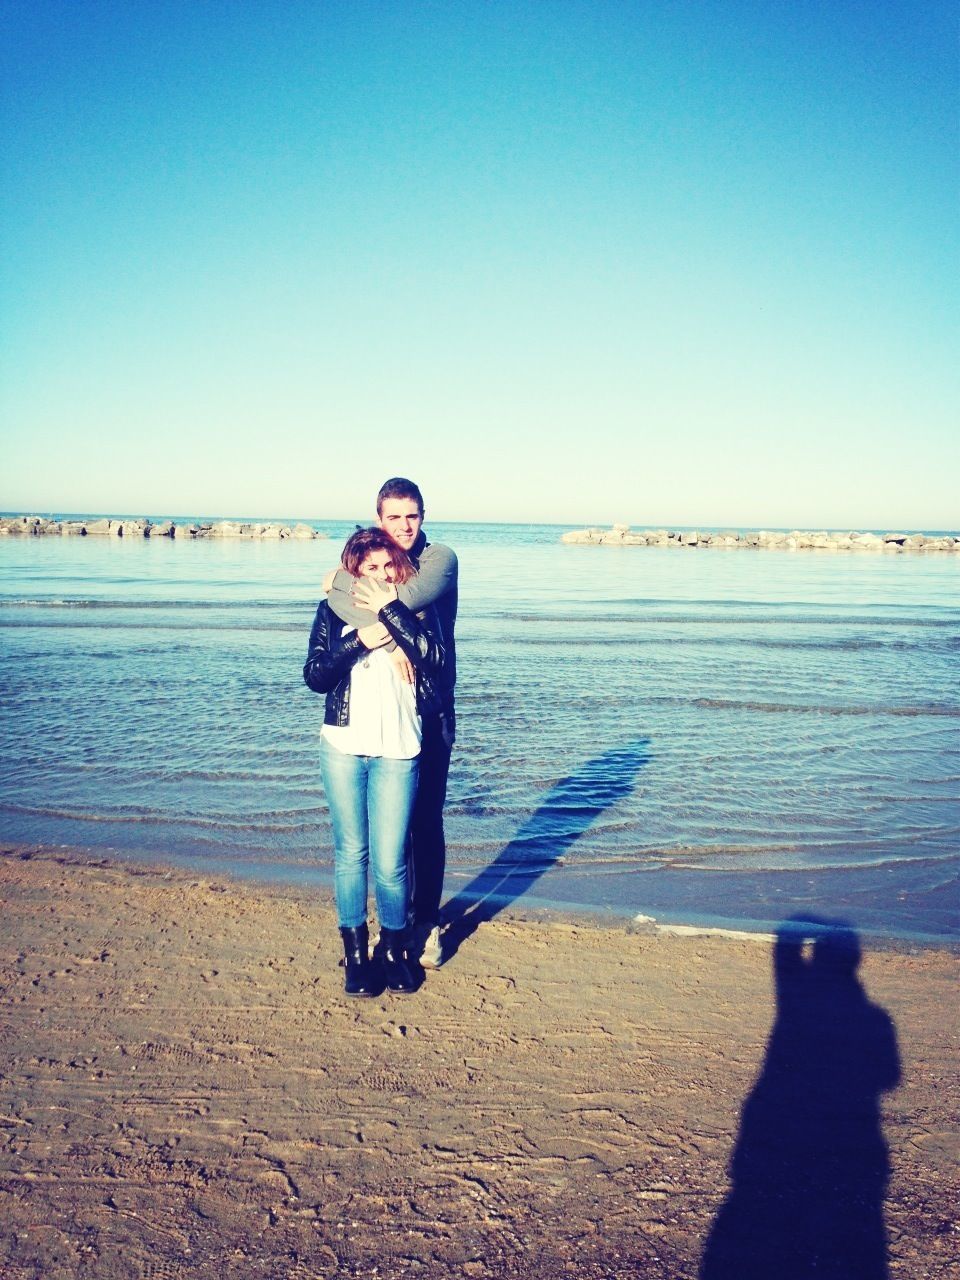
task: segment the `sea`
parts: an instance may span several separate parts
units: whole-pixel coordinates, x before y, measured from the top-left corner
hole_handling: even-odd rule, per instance
[[[556,525],[442,524],[427,531],[459,554],[458,729],[446,807],[448,897],[457,905],[486,902],[488,913],[548,909],[574,916],[767,932],[796,920],[842,921],[864,934],[937,943],[960,942],[960,557],[954,554],[901,554],[564,545]],[[7,537],[0,540],[0,834],[7,848],[44,845],[330,892],[332,882],[331,830],[317,760],[324,702],[304,686],[301,671],[322,580],[356,521],[315,522],[316,541]]]

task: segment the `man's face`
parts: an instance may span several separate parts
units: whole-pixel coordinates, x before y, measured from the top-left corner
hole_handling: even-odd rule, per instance
[[[399,547],[407,551],[411,549],[419,536],[423,515],[416,500],[405,498],[387,498],[383,500],[379,519],[381,527]]]

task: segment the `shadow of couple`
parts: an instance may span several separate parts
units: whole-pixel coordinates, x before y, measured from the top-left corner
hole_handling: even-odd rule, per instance
[[[489,921],[524,894],[561,859],[567,850],[592,826],[599,816],[629,794],[641,769],[650,761],[649,740],[644,738],[619,746],[591,759],[552,787],[534,813],[527,819],[507,846],[443,907],[444,949],[449,958],[481,924]]]

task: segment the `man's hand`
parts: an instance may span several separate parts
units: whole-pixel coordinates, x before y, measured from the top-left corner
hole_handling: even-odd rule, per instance
[[[402,681],[412,686],[415,682],[415,668],[406,655],[398,646],[389,656],[394,665]]]
[[[381,647],[390,641],[391,635],[383,623],[376,622],[357,630],[357,635],[363,645],[371,650]]]
[[[352,597],[358,608],[368,611],[376,615],[387,604],[398,599],[395,584],[369,577],[357,579],[352,592]]]

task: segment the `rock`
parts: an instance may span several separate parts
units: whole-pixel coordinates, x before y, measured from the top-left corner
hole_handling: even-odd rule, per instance
[[[3,534],[17,536],[32,536],[39,521],[39,517],[4,517],[3,522]]]
[[[310,526],[301,522],[294,525],[290,535],[293,539],[302,539],[306,540],[315,538],[317,535],[316,531]]]
[[[117,537],[122,537],[135,538],[148,536],[149,528],[149,524],[146,519],[140,518],[139,519],[127,520],[119,522],[115,525],[115,530]]]
[[[41,536],[47,534],[59,534],[61,530],[61,523],[51,518],[33,515],[21,516],[0,517],[0,535],[27,536]]]
[[[85,522],[84,526],[87,536],[109,536],[113,531],[113,523],[108,517],[89,522]]]
[[[878,549],[883,545],[882,539],[877,535],[873,533],[852,534],[851,543],[853,548],[860,549],[869,549],[873,550]]]
[[[176,534],[176,525],[171,519],[154,525],[150,525],[145,531],[146,535],[152,538],[167,537],[174,538]]]
[[[600,545],[637,545],[699,547],[742,547],[790,550],[804,549],[834,552],[865,551],[886,551],[894,554],[905,550],[960,551],[960,535],[937,535],[888,533],[881,536],[871,532],[862,532],[793,530],[788,533],[776,530],[741,532],[731,530],[709,533],[693,530],[684,531],[661,529],[632,531],[629,525],[619,523],[606,530],[595,527],[589,529],[569,531],[560,536],[565,543]],[[297,532],[283,529],[279,536],[298,536]]]

